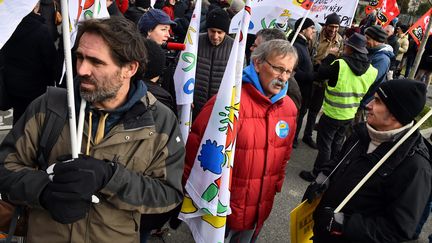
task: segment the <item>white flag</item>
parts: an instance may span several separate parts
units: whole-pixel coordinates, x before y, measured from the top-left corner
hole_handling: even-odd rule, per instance
[[[0,49],[1,49],[13,33],[23,18],[31,12],[35,7],[38,0],[0,0]]]
[[[198,45],[200,21],[202,0],[197,0],[187,33],[185,40],[186,49],[180,52],[180,57],[174,75],[174,79],[177,105],[179,105],[179,124],[182,135],[184,141],[186,141],[189,133],[191,117],[191,105],[193,102],[193,96],[196,70]]]

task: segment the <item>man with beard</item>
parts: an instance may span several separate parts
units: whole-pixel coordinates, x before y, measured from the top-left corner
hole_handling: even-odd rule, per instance
[[[49,166],[55,163],[53,170],[53,177],[49,178],[48,174],[39,169],[37,154],[47,108],[48,96],[44,95],[33,102],[0,146],[0,193],[13,204],[28,206],[29,218],[27,236],[28,242],[109,242],[114,239],[120,242],[139,242],[139,226],[141,214],[165,213],[179,205],[182,199],[181,175],[183,171],[184,147],[174,114],[154,97],[140,79],[143,74],[147,52],[141,35],[133,23],[123,18],[113,17],[109,19],[94,19],[80,23],[77,39],[76,63],[79,92],[75,94],[77,100],[84,99],[87,103],[83,140],[80,150],[85,152],[79,158],[66,160],[70,155],[69,123],[66,122],[46,161]],[[101,203],[91,204],[91,195],[97,195]]]
[[[339,152],[342,146],[345,136],[345,132],[351,123],[359,107],[360,101],[376,78],[378,72],[371,64],[367,56],[366,39],[362,34],[354,33],[345,43],[344,52],[341,58],[334,60],[335,56],[330,54],[327,58],[323,60],[322,64],[318,71],[318,77],[323,80],[326,80],[323,107],[323,113],[319,120],[317,137],[318,153],[313,170],[309,172],[305,172],[306,176],[301,175],[304,180],[313,181],[320,171],[323,165]]]

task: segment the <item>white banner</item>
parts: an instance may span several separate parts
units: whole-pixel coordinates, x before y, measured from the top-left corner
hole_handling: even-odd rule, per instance
[[[289,19],[297,19],[303,17],[303,16],[307,10],[302,7],[300,2],[304,2],[304,0],[261,0],[252,2],[252,15],[248,33],[254,34],[259,30],[265,28],[273,28],[275,23],[285,23]],[[341,20],[341,26],[350,26],[352,22],[358,4],[358,0],[346,1],[348,0],[315,0],[308,17],[316,22],[324,24],[327,16],[334,12],[340,16]],[[242,17],[243,9],[233,17],[230,27],[230,33],[235,33],[237,30]]]
[[[34,8],[38,0],[0,0],[0,49],[1,49],[13,33],[18,25],[24,17],[30,13]]]

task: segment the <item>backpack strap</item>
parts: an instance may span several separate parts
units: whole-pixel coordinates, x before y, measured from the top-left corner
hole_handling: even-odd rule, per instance
[[[44,123],[41,134],[37,155],[37,162],[41,170],[46,170],[48,166],[47,160],[52,149],[54,145],[57,141],[63,129],[66,122],[68,113],[67,104],[67,93],[66,89],[48,86],[47,91],[47,96],[46,111]]]

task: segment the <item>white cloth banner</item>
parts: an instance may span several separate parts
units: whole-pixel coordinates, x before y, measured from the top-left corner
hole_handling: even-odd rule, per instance
[[[179,124],[183,139],[186,143],[189,132],[191,123],[191,116],[190,107],[193,102],[193,97],[197,60],[197,55],[200,26],[201,6],[202,1],[198,0],[195,6],[185,40],[186,49],[180,52],[179,60],[174,73],[174,82],[176,93],[176,102],[179,107]]]
[[[288,21],[288,19],[297,19],[303,17],[307,10],[302,7],[299,1],[303,2],[305,0],[262,0],[252,2],[252,15],[248,33],[252,34],[256,34],[257,31],[264,28],[273,28],[275,23],[284,23]],[[341,26],[350,26],[352,22],[357,6],[359,0],[346,1],[348,0],[315,0],[308,17],[319,23],[325,23],[326,17],[333,12],[337,13],[341,19]],[[242,18],[243,10],[242,10],[233,17],[230,26],[230,33],[235,33]]]
[[[0,0],[0,50],[11,36],[23,18],[31,12],[35,7],[38,0]]]
[[[95,11],[95,5],[94,7],[95,0],[69,0],[69,10],[71,38],[71,46],[75,45],[74,44],[77,32],[78,24],[81,21],[94,18],[93,16]],[[97,18],[109,18],[109,15],[106,4],[106,0],[99,0],[99,6],[97,9]]]

